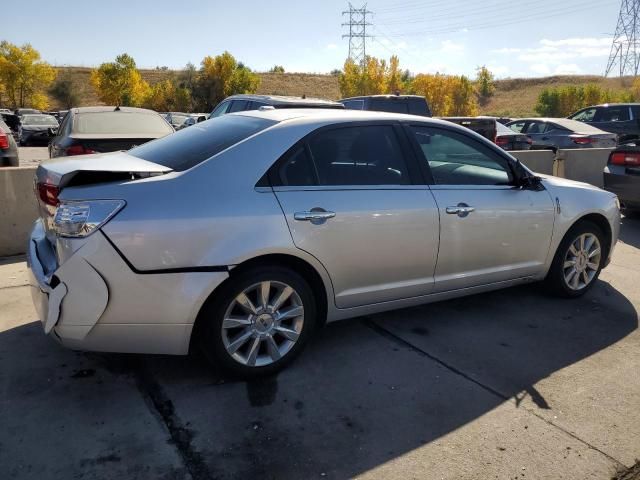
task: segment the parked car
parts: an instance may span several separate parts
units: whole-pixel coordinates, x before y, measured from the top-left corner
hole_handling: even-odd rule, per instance
[[[229,113],[242,111],[257,110],[262,107],[273,107],[274,109],[303,108],[344,109],[345,107],[340,103],[322,99],[301,97],[268,95],[241,94],[228,97],[214,108],[209,117],[214,118]]]
[[[12,113],[1,113],[0,117],[8,126],[11,130],[13,134],[15,140],[18,141],[18,133],[20,125],[20,120],[18,116]]]
[[[514,132],[525,134],[532,140],[531,148],[536,150],[545,149],[549,150],[587,148],[611,148],[616,146],[617,138],[615,134],[608,133],[581,122],[562,118],[529,118],[516,120],[507,124]]]
[[[640,104],[636,103],[614,103],[587,107],[569,116],[568,118],[574,120],[586,123],[604,131],[617,134],[619,143],[624,143],[640,139]]]
[[[18,147],[14,138],[11,130],[7,124],[0,120],[0,167],[12,166],[16,167],[19,166],[19,158]]]
[[[508,151],[526,150],[530,150],[532,146],[532,140],[527,135],[516,132],[501,123],[498,122],[496,126],[497,128],[497,134],[495,140],[495,144]]]
[[[79,155],[127,150],[133,147],[164,136],[174,132],[173,128],[155,111],[145,109],[129,107],[110,107],[83,107],[71,109],[66,115],[55,136],[49,144],[49,154],[50,158],[65,156]]]
[[[57,130],[59,125],[55,117],[43,114],[25,114],[19,117],[20,121],[18,132],[18,141],[21,146],[26,146],[34,144],[47,145],[52,135]]]
[[[497,134],[497,123],[495,119],[487,117],[438,117],[444,120],[454,123],[474,131],[490,141],[494,142]]]
[[[18,108],[20,109],[16,109],[14,113],[18,116],[20,117],[27,114],[39,114],[43,113],[40,110],[27,108]]]
[[[609,156],[608,162],[604,170],[604,188],[609,191],[614,193],[619,197],[622,207],[627,214],[640,214],[640,143],[632,143],[619,146]]]
[[[179,130],[181,128],[185,121],[189,116],[189,114],[181,112],[167,112],[162,115],[171,125],[175,130]]]
[[[4,108],[0,108],[0,114],[12,114],[13,112],[9,109]]]
[[[189,114],[189,116],[185,119],[183,123],[178,129],[180,129],[188,127],[207,120],[207,115],[205,114]]]
[[[345,108],[353,110],[360,110],[402,113],[430,117],[432,116],[431,111],[425,97],[414,95],[370,95],[368,96],[362,96],[346,98],[339,101],[340,103],[344,104]]]
[[[241,376],[273,374],[293,359],[323,323],[541,280],[556,294],[576,298],[590,289],[609,260],[619,232],[619,209],[615,195],[592,186],[555,177],[539,178],[494,143],[452,123],[409,115],[351,111],[273,109],[225,115],[126,152],[90,156],[82,161],[44,161],[35,172],[41,219],[35,223],[27,248],[35,304],[46,332],[72,349],[177,354],[199,347],[211,361]]]

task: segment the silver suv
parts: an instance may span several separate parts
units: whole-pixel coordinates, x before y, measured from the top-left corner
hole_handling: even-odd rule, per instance
[[[37,190],[41,213],[28,242],[34,299],[45,330],[69,348],[105,351],[186,354],[191,347],[199,347],[212,361],[242,376],[274,373],[292,360],[323,323],[541,280],[558,294],[575,298],[590,288],[609,259],[619,231],[619,211],[616,196],[592,186],[551,177],[540,179],[497,146],[469,130],[447,122],[407,115],[370,112],[291,109],[224,115],[128,151],[44,162],[37,170]]]

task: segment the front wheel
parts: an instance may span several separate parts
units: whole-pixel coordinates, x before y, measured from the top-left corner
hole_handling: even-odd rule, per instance
[[[592,287],[598,277],[605,262],[606,244],[605,235],[598,226],[590,222],[585,221],[577,224],[568,231],[558,248],[549,272],[545,281],[551,292],[564,297],[577,297],[582,295]]]
[[[200,321],[204,323],[201,347],[209,361],[240,377],[248,378],[273,374],[285,367],[300,353],[314,331],[317,310],[314,297],[308,283],[294,271],[278,267],[262,267],[240,273],[233,277],[219,291],[214,293],[214,299],[204,307]]]

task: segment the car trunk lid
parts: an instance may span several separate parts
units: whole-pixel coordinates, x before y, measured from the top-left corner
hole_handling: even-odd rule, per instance
[[[91,153],[104,153],[128,150],[134,147],[163,136],[164,135],[138,134],[111,134],[107,135],[91,134],[74,134],[69,137],[73,142],[71,146],[67,148],[69,155]]]

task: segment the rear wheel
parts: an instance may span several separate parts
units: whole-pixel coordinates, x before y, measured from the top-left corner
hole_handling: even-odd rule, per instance
[[[606,239],[604,234],[598,226],[590,222],[585,221],[577,224],[568,231],[558,248],[549,272],[545,281],[551,292],[558,295],[568,297],[577,297],[582,295],[591,288],[597,279],[604,264],[606,249]]]
[[[219,365],[231,373],[245,378],[273,374],[285,367],[300,353],[314,330],[317,310],[314,297],[306,281],[298,274],[288,269],[277,267],[262,267],[237,274],[218,292],[212,302],[204,307],[200,321],[205,322],[201,344],[204,355],[215,365]]]

